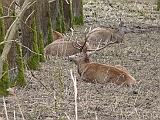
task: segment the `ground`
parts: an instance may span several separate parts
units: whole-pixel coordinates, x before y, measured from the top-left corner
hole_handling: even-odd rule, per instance
[[[127,28],[131,30],[129,33],[125,34],[125,39],[122,43],[109,46],[105,49],[96,53],[96,54],[91,57],[91,61],[94,61],[110,65],[122,65],[126,67],[130,73],[137,81],[136,85],[129,87],[119,86],[112,84],[105,85],[88,83],[81,81],[79,76],[77,73],[77,67],[72,63],[66,59],[62,59],[56,57],[41,64],[41,68],[40,71],[32,71],[26,70],[25,72],[27,79],[27,86],[20,88],[17,87],[13,88],[14,92],[14,95],[8,97],[0,98],[0,117],[2,117],[6,120],[6,110],[9,120],[13,120],[14,116],[18,120],[22,120],[22,112],[26,120],[43,120],[47,119],[60,120],[75,120],[75,96],[73,83],[70,72],[72,71],[77,80],[77,111],[79,120],[156,120],[160,120],[160,80],[159,76],[160,66],[160,11],[156,11],[156,5],[145,2],[139,2],[128,0],[123,1],[119,0],[118,2],[114,1],[110,3],[103,1],[99,2],[93,1],[89,1],[84,4],[85,25],[81,27],[75,25],[73,38],[79,37],[80,38],[84,38],[84,32],[86,28],[105,27],[114,27],[120,20],[123,20]],[[66,33],[70,35],[72,33]],[[33,78],[32,72],[34,74]]]

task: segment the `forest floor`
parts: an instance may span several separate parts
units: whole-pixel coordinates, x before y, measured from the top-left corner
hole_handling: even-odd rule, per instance
[[[91,57],[91,61],[94,61],[110,65],[121,65],[127,68],[130,73],[137,81],[136,85],[129,87],[119,86],[112,84],[107,84],[109,85],[88,83],[81,81],[77,72],[77,67],[72,63],[66,59],[56,57],[41,64],[41,71],[32,71],[37,79],[32,76],[30,71],[26,70],[27,86],[21,88],[15,87],[13,89],[16,96],[11,96],[3,98],[0,98],[0,116],[6,120],[6,110],[9,120],[22,120],[22,112],[25,120],[45,120],[46,118],[52,120],[75,120],[75,98],[73,82],[71,78],[70,70],[76,76],[77,82],[77,106],[78,120],[160,120],[160,47],[160,11],[155,11],[156,5],[152,5],[146,2],[133,2],[130,0],[120,1],[116,2],[116,0],[109,4],[106,2],[97,2],[94,0],[90,0],[93,2],[85,2],[84,7],[84,15],[85,22],[84,26],[74,26],[74,33],[73,37],[84,38],[84,31],[86,28],[105,27],[113,27],[119,22],[120,18],[131,31],[125,35],[125,39],[122,43],[109,46],[105,49],[96,53],[96,54]],[[43,84],[43,85],[38,81],[40,80]]]

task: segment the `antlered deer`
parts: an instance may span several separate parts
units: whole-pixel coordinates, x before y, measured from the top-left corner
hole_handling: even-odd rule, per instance
[[[76,64],[78,68],[78,72],[82,80],[83,80],[87,82],[100,83],[105,84],[110,83],[114,83],[118,85],[125,84],[123,85],[128,85],[136,83],[135,79],[131,76],[127,70],[127,69],[122,66],[118,65],[116,66],[112,66],[95,62],[90,62],[89,57],[97,51],[104,49],[108,45],[116,43],[118,41],[109,41],[104,47],[98,48],[97,49],[93,51],[93,49],[88,49],[88,50],[84,48],[83,53],[78,56],[76,55],[69,56],[69,60],[73,61]],[[81,49],[83,49],[82,47]]]
[[[117,28],[113,29],[107,28],[108,29],[102,28],[96,28],[90,31],[86,36],[88,42],[90,43],[96,41],[96,43],[100,41],[103,42],[109,42],[107,41],[106,41],[109,36],[112,37],[108,40],[112,41],[116,41],[115,40],[119,43],[123,41],[124,39],[124,33],[127,32],[127,29],[124,28],[124,23],[121,21]]]
[[[61,39],[59,40],[57,42],[57,40],[48,45],[44,48],[44,51],[46,55],[57,56],[55,55],[62,56],[69,56],[80,52],[81,51],[77,49],[73,46],[83,46],[83,44],[85,49],[86,47],[86,49],[90,48],[89,44],[87,43],[84,45],[85,42],[84,40],[72,41],[63,41],[63,39]]]

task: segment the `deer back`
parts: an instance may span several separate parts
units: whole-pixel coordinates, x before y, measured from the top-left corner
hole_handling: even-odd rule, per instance
[[[93,41],[100,42],[98,41],[105,42],[109,42],[107,41],[106,41],[109,36],[111,35],[111,39],[109,40],[113,41],[117,40],[118,43],[119,41],[119,43],[123,41],[124,37],[124,33],[122,31],[114,29],[110,29],[101,28],[97,29],[93,29],[93,31],[90,31],[87,35],[87,40],[90,42],[95,42]]]
[[[55,41],[48,45],[44,48],[45,54],[54,56],[58,55],[59,56],[67,56],[75,54],[81,51],[79,51],[79,50],[73,47],[73,42],[75,41],[68,41],[58,40],[60,41]],[[84,42],[85,41],[82,40],[78,41],[78,43],[82,45]],[[87,48],[89,48],[89,44],[88,43],[84,46]]]

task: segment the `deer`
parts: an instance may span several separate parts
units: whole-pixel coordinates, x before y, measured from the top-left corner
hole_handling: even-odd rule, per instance
[[[124,39],[124,34],[128,32],[128,30],[124,27],[124,23],[125,22],[121,21],[118,26],[118,27],[114,29],[108,28],[101,28],[97,27],[99,28],[94,28],[93,30],[89,31],[87,35],[86,36],[87,40],[90,44],[92,42],[96,42],[96,43],[100,41],[103,42],[108,42],[105,40],[108,40],[107,38],[111,35],[111,38],[109,40],[114,41],[115,40],[119,43],[123,41]]]
[[[59,39],[51,43],[44,48],[44,52],[46,55],[57,56],[55,55],[62,56],[69,56],[80,52],[82,50],[76,49],[75,45],[76,46],[78,47],[80,46],[85,48],[86,49],[90,48],[90,45],[86,42],[83,40],[70,41],[66,41],[62,38],[63,39]]]
[[[125,85],[129,86],[136,83],[136,81],[129,73],[125,67],[119,65],[113,66],[108,65],[95,62],[91,62],[89,57],[98,51],[99,51],[105,48],[109,45],[119,42],[120,41],[116,41],[118,40],[112,41],[108,40],[107,44],[106,44],[102,47],[95,49],[91,49],[81,48],[85,45],[77,47],[76,49],[80,49],[79,48],[84,52],[82,52],[77,55],[77,54],[69,56],[68,58],[69,60],[74,62],[77,65],[78,73],[79,74],[82,81],[84,81],[94,83],[106,84],[110,83],[114,83],[118,85]]]

